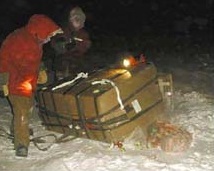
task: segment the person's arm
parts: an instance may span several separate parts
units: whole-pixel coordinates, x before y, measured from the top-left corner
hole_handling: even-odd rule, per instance
[[[88,50],[91,46],[91,41],[89,35],[86,31],[82,29],[83,30],[78,31],[74,36],[73,39],[75,42],[75,46],[72,47],[74,48],[69,48],[71,49],[67,51],[68,56],[73,55],[71,56],[78,57],[83,56]]]

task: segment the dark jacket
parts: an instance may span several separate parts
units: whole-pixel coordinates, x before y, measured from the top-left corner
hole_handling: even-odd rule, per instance
[[[51,44],[52,48],[54,48],[56,54],[55,57],[53,64],[53,69],[57,71],[64,71],[67,67],[71,67],[71,68],[76,65],[81,61],[84,61],[84,56],[85,58],[86,53],[91,46],[91,41],[89,35],[87,31],[83,29],[76,31],[72,30],[71,26],[66,28],[62,30],[65,32],[56,36],[52,39],[51,40]]]

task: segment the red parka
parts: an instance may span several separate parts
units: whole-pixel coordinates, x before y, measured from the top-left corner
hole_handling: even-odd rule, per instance
[[[30,18],[28,23],[26,26],[16,30],[7,36],[2,45],[0,51],[0,73],[5,72],[9,73],[9,83],[8,81],[9,94],[13,95],[28,96],[28,97],[32,96],[35,91],[38,77],[39,67],[41,61],[42,55],[43,49],[42,51],[42,46],[44,42],[54,35],[60,27],[54,23],[51,19],[44,15],[39,14],[35,14]]]

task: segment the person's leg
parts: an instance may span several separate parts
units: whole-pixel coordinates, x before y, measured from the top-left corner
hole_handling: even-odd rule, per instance
[[[12,108],[13,112],[13,116],[14,142],[14,146],[16,151],[16,155],[19,156],[27,156],[28,152],[28,147],[30,142],[29,135],[29,120],[30,108],[32,107],[33,99],[33,98],[21,96],[10,95],[9,98]]]

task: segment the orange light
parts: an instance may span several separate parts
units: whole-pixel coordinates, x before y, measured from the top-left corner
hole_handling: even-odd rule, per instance
[[[126,58],[123,60],[123,66],[126,67],[134,66],[138,63],[134,57],[132,56],[130,56]]]
[[[20,85],[20,89],[25,92],[31,92],[32,90],[32,86],[30,82],[31,82],[31,79],[25,81]]]

